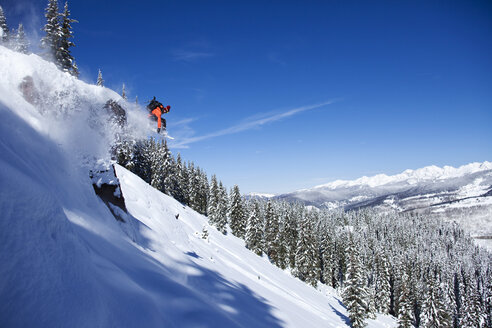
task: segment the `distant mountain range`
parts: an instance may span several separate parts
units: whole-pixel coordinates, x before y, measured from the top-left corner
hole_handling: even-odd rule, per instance
[[[385,212],[393,211],[404,212],[415,212],[439,217],[449,220],[458,222],[474,236],[480,238],[492,238],[492,162],[487,162],[480,163],[473,163],[456,168],[448,166],[442,168],[435,166],[430,166],[415,170],[406,170],[399,174],[391,176],[381,174],[370,177],[364,177],[351,181],[339,180],[309,189],[300,190],[290,193],[274,196],[274,198],[292,201],[299,201],[305,204],[321,208],[350,210],[370,207]]]

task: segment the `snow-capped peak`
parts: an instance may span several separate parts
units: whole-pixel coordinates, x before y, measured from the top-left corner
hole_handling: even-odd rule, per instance
[[[252,193],[248,193],[247,196],[253,198],[272,198],[276,196],[274,194],[264,193],[250,192]]]
[[[409,184],[414,184],[421,181],[428,180],[438,180],[458,177],[478,172],[492,169],[492,162],[485,161],[484,163],[475,162],[455,168],[451,166],[445,166],[441,168],[434,165],[414,170],[408,169],[399,174],[389,176],[385,174],[380,174],[370,177],[364,176],[355,180],[336,180],[336,181],[314,187],[316,189],[335,189],[343,187],[350,187],[362,185],[373,187],[385,185],[390,183],[405,182]]]

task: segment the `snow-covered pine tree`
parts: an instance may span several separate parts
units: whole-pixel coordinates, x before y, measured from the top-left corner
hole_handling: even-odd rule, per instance
[[[75,45],[71,40],[73,37],[72,27],[71,24],[78,21],[70,18],[70,12],[68,8],[68,2],[65,2],[64,11],[61,15],[62,22],[61,27],[61,34],[59,40],[59,45],[57,50],[55,54],[55,57],[59,67],[64,71],[69,73],[75,76],[78,76],[78,70],[75,65],[73,55],[72,57],[70,48],[74,47]]]
[[[183,161],[182,166],[182,167],[180,183],[182,189],[183,195],[183,203],[187,205],[191,204],[190,203],[190,191],[191,189],[189,183],[190,181],[189,176],[190,174],[189,169],[189,165],[184,162]]]
[[[207,174],[202,170],[200,170],[199,181],[200,190],[199,193],[199,212],[202,214],[206,215],[207,213],[208,200],[209,186]]]
[[[217,207],[217,217],[216,226],[218,230],[219,231],[224,234],[228,233],[227,232],[227,221],[228,203],[228,199],[227,192],[225,188],[222,183],[223,182],[219,182],[218,192]]]
[[[320,260],[320,270],[321,272],[320,277],[321,282],[328,285],[333,286],[334,275],[333,254],[334,256],[333,243],[332,239],[335,233],[328,226],[327,220],[325,218],[324,224],[320,225],[318,234],[319,238]]]
[[[198,167],[195,166],[194,162],[189,163],[191,164],[189,168],[189,175],[190,205],[193,209],[197,210],[199,202],[199,197],[200,187],[198,183]]]
[[[174,192],[173,197],[178,201],[185,204],[185,200],[183,188],[186,184],[185,182],[183,169],[183,165],[180,153],[178,153],[176,159],[175,173],[176,185],[173,192]]]
[[[173,191],[175,184],[175,171],[174,173],[175,168],[175,164],[174,159],[169,149],[167,144],[167,140],[163,140],[165,141],[161,141],[161,147],[163,148],[162,166],[162,174],[163,192],[171,196],[173,195]]]
[[[135,141],[131,139],[127,140],[125,140],[120,143],[116,149],[116,155],[117,163],[121,165],[129,170],[133,172],[133,168],[134,164],[132,160],[134,155]]]
[[[365,320],[367,315],[367,305],[366,301],[367,297],[367,291],[365,285],[363,269],[360,264],[359,246],[355,240],[353,235],[349,232],[348,241],[348,247],[346,253],[348,258],[347,263],[347,270],[345,282],[345,287],[342,295],[344,304],[346,305],[350,320],[353,328],[360,328],[366,326]]]
[[[133,160],[135,163],[135,170],[133,173],[137,174],[140,177],[145,181],[150,184],[152,177],[152,168],[151,170],[152,163],[152,159],[154,151],[155,143],[154,139],[149,139],[151,140],[139,141],[136,145]]]
[[[99,86],[104,86],[104,82],[102,74],[101,69],[98,70],[98,75],[96,85]]]
[[[313,226],[317,219],[314,212],[307,213],[304,213],[299,223],[297,244],[295,258],[295,268],[293,272],[295,276],[309,284],[316,287],[320,277],[319,256],[318,252],[319,248],[316,236],[315,235],[315,230]]]
[[[446,311],[440,284],[439,269],[435,267],[431,271],[427,278],[422,313],[422,323],[425,328],[436,328],[441,327],[446,328],[452,326],[450,317]]]
[[[284,238],[285,245],[287,252],[287,264],[293,271],[295,268],[295,257],[297,248],[298,234],[298,226],[297,217],[294,208],[291,204],[286,211],[286,216],[284,222],[284,234],[285,234]]]
[[[454,308],[453,323],[453,327],[458,327],[461,318],[462,312],[461,294],[461,290],[463,285],[463,283],[461,279],[461,275],[458,273],[458,269],[454,271],[453,280],[453,284],[454,294],[453,292],[454,300]]]
[[[46,34],[41,40],[41,46],[45,51],[44,56],[49,59],[54,60],[59,48],[60,43],[60,39],[62,35],[61,27],[59,23],[58,16],[58,0],[48,0],[48,4],[45,10],[46,23],[43,29]]]
[[[125,85],[123,82],[122,88],[122,92],[121,97],[125,100],[127,100]]]
[[[193,162],[189,162],[188,171],[188,184],[187,182],[189,193],[189,206],[193,209],[198,211],[199,203],[199,198],[200,188],[198,174],[198,168],[196,168],[194,163]]]
[[[138,94],[135,98],[135,104],[138,105]]]
[[[162,166],[164,158],[164,153],[162,145],[153,138],[148,139],[148,145],[146,151],[146,156],[150,166],[150,172],[149,170],[150,178],[150,185],[156,189],[163,191],[163,171]]]
[[[401,280],[402,284],[401,285],[401,291],[399,301],[398,324],[398,328],[413,328],[413,302],[409,276],[404,269],[403,274]]]
[[[238,186],[234,185],[230,194],[230,207],[229,211],[230,223],[230,227],[233,235],[238,236],[236,237],[244,238],[246,227],[246,220],[245,216],[244,203]]]
[[[270,259],[271,263],[278,264],[278,250],[279,246],[278,243],[279,223],[278,216],[274,208],[274,206],[271,200],[268,200],[266,207],[265,216],[265,220],[264,247],[264,251]]]
[[[176,199],[177,192],[179,188],[178,185],[178,176],[181,174],[177,172],[176,158],[175,160],[175,158],[170,151],[171,150],[168,150],[169,154],[168,156],[169,160],[166,164],[165,168],[164,170],[166,175],[164,181],[165,186],[167,190],[167,194]]]
[[[165,180],[167,174],[166,170],[169,164],[170,156],[169,150],[165,141],[156,142],[154,138],[150,138],[151,144],[150,148],[151,152],[149,156],[151,160],[151,185],[155,188],[164,193],[168,193],[166,187]]]
[[[262,243],[263,239],[263,221],[259,201],[253,200],[251,204],[251,208],[249,212],[249,216],[246,231],[245,241],[246,243],[246,247],[257,254],[257,255],[261,256],[263,247]]]
[[[481,327],[482,317],[482,312],[480,308],[480,300],[479,291],[477,286],[476,279],[470,273],[466,272],[464,275],[464,284],[465,288],[462,299],[462,304],[463,308],[462,315],[460,322],[460,327]]]
[[[26,54],[28,53],[29,43],[25,35],[24,28],[22,23],[20,23],[17,30],[15,37],[15,41],[13,43],[13,49],[16,51]]]
[[[366,288],[367,292],[367,298],[366,302],[367,306],[367,312],[366,314],[368,319],[376,319],[376,314],[377,312],[375,302],[375,296],[376,294],[375,289],[373,284],[369,284]]]
[[[9,30],[4,12],[2,6],[0,6],[0,44],[4,45],[8,45],[9,41]]]
[[[211,178],[208,200],[207,212],[209,221],[211,225],[215,226],[217,225],[218,217],[218,213],[219,191],[218,187],[219,188],[216,176],[215,177],[215,173]]]
[[[287,243],[285,239],[285,232],[286,226],[285,222],[286,218],[286,206],[283,202],[279,212],[279,231],[277,235],[277,239],[276,243],[278,246],[277,257],[277,261],[275,264],[282,269],[286,269],[288,264],[288,254]]]
[[[344,286],[347,269],[347,265],[348,259],[347,255],[348,243],[348,239],[346,235],[346,229],[349,224],[346,220],[345,213],[342,214],[333,218],[337,221],[338,228],[336,232],[336,237],[334,245],[333,261],[334,265],[334,274],[336,279],[334,284],[335,288],[343,288]]]
[[[492,263],[489,262],[489,263],[485,276],[486,281],[485,282],[485,300],[484,304],[485,316],[485,327],[492,327]]]
[[[390,278],[390,268],[386,254],[382,252],[376,255],[375,282],[374,282],[376,294],[375,299],[376,310],[381,313],[389,314],[390,308],[391,291]]]

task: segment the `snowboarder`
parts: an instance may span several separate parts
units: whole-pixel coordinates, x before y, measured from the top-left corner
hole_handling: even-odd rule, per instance
[[[160,132],[163,125],[164,132],[166,129],[166,120],[162,118],[161,117],[162,114],[167,113],[170,111],[171,106],[167,105],[169,106],[164,107],[160,102],[156,100],[155,95],[147,107],[149,110],[149,117],[150,117],[155,121],[157,121],[157,133],[161,133]]]

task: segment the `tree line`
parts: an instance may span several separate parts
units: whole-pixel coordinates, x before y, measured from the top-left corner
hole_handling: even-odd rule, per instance
[[[271,199],[267,201],[242,196],[237,185],[228,191],[214,174],[209,180],[206,173],[192,162],[185,163],[179,154],[174,158],[165,141],[158,142],[150,139],[138,141],[123,141],[116,151],[118,162],[159,190],[201,213],[208,216],[209,222],[224,234],[230,233],[244,240],[247,248],[261,256],[267,256],[271,263],[275,265],[314,287],[321,283],[328,285],[340,291],[353,327],[364,327],[368,318],[373,318],[376,313],[390,314],[398,318],[398,327],[492,327],[492,255],[475,245],[471,237],[456,224],[446,223],[440,220],[412,214],[381,214],[371,210],[345,212],[307,208],[300,204]]]
[[[59,13],[58,0],[49,0],[45,12],[46,23],[43,28],[45,35],[40,41],[40,45],[43,50],[42,56],[54,62],[58,68],[75,76],[78,77],[79,73],[77,65],[71,53],[71,48],[75,46],[72,40],[73,38],[72,23],[77,22],[76,20],[71,18],[68,2],[65,2],[64,10]],[[27,54],[29,53],[30,44],[26,36],[22,22],[19,24],[17,30],[13,29],[9,30],[6,17],[2,7],[0,5],[0,44],[19,52]]]

